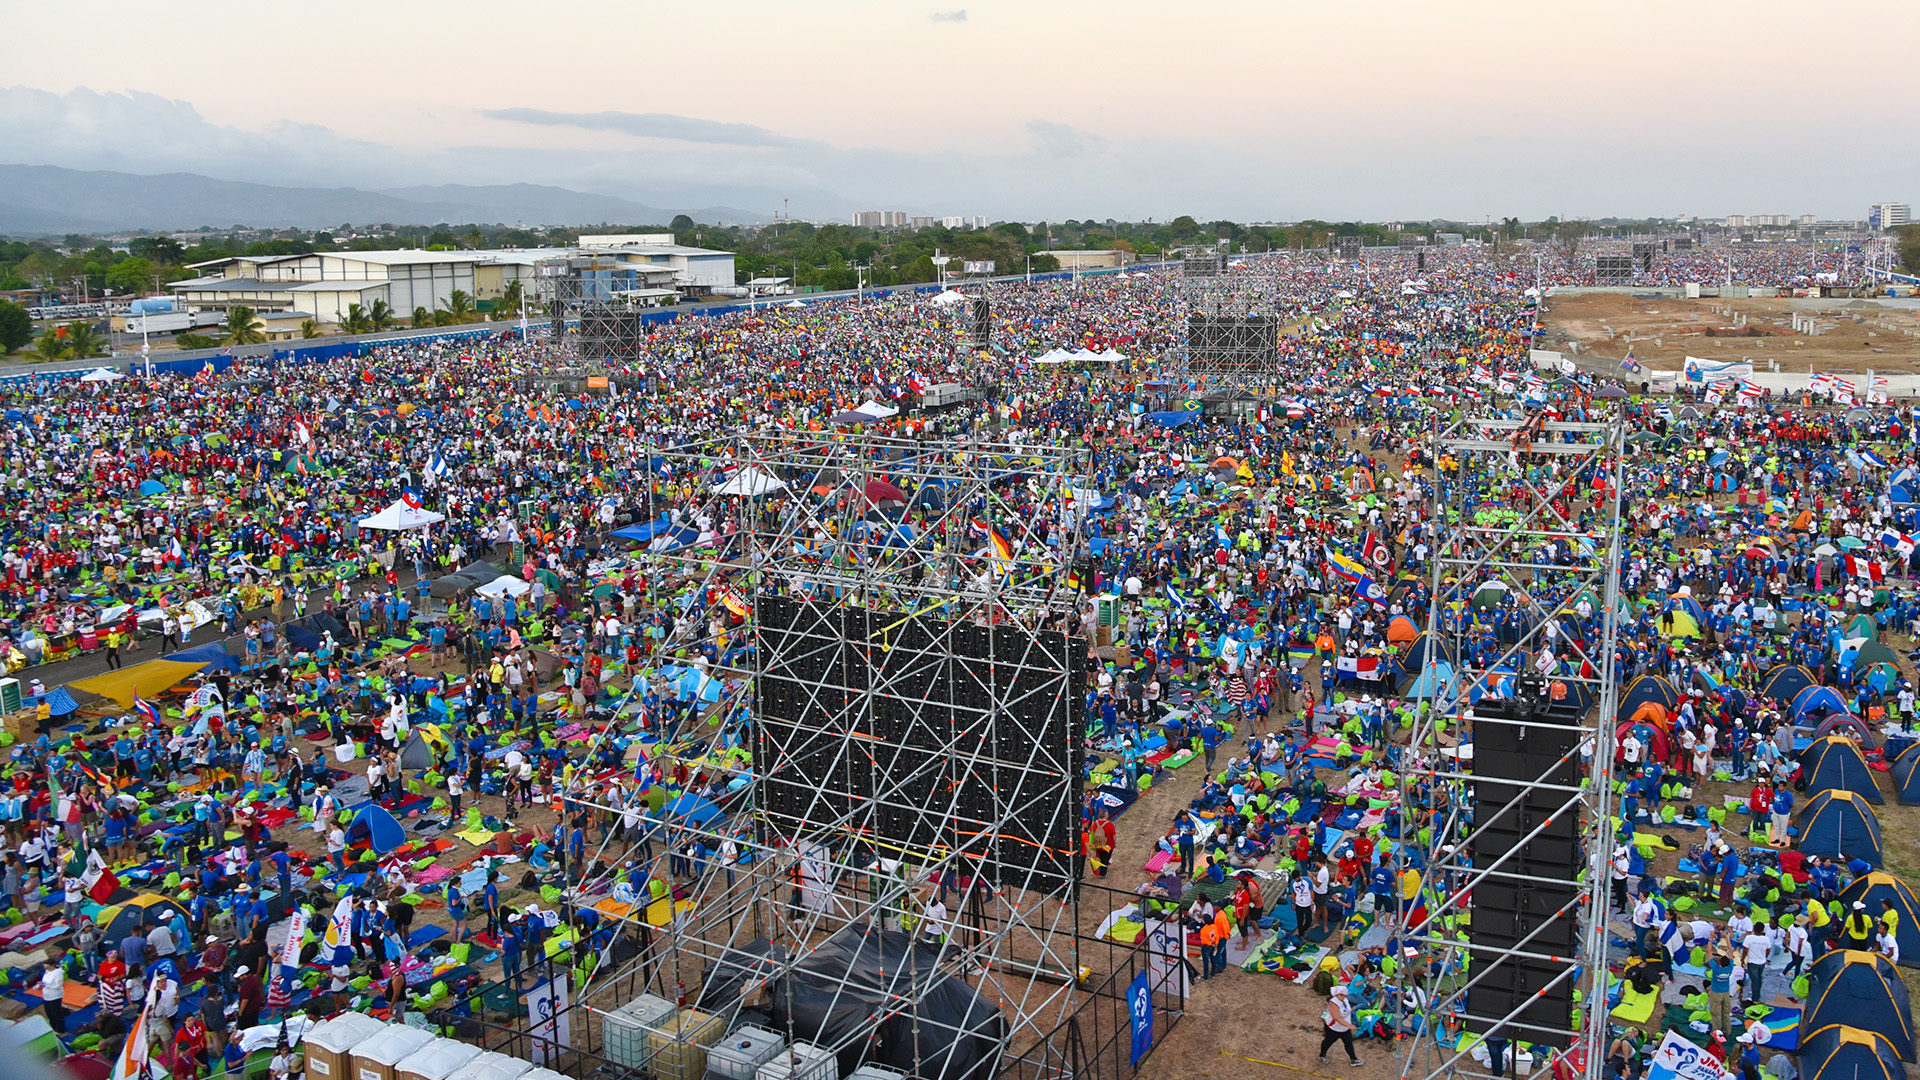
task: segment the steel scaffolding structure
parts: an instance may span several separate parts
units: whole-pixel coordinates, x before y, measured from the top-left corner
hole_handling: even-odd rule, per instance
[[[1625,423],[1618,415],[1602,422],[1544,422],[1489,418],[1461,420],[1435,433],[1431,448],[1438,469],[1431,491],[1431,605],[1426,635],[1413,659],[1432,706],[1416,716],[1400,791],[1405,842],[1395,846],[1396,881],[1412,870],[1428,888],[1423,923],[1402,937],[1422,954],[1398,973],[1399,1030],[1410,1038],[1400,1071],[1403,1078],[1498,1074],[1453,1044],[1459,1031],[1583,1054],[1585,1076],[1598,1080],[1605,1055],[1608,883],[1614,840],[1612,820],[1621,497]],[[1511,620],[1495,645],[1470,613],[1493,604],[1508,604]],[[1455,737],[1470,724],[1476,753],[1463,761]],[[1495,923],[1511,936],[1504,945],[1487,945]],[[1484,934],[1461,929],[1476,919],[1489,927]]]
[[[1278,342],[1280,319],[1276,306],[1277,289],[1255,260],[1231,265],[1223,248],[1202,248],[1189,251],[1182,265],[1182,291],[1188,310],[1185,368],[1188,375],[1202,382],[1207,389],[1272,389],[1278,377]]]
[[[685,770],[727,813],[713,819],[664,811],[666,850],[693,863],[668,895],[626,896],[632,904],[594,901],[623,858],[581,881],[570,897],[634,928],[643,943],[636,957],[596,978],[583,998],[594,1011],[612,1007],[601,986],[649,991],[729,1018],[746,1009],[793,1028],[791,988],[798,982],[841,999],[864,992],[871,1016],[827,1048],[844,1053],[900,1029],[999,1046],[998,1074],[1079,1076],[1076,1013],[1087,996],[1080,924],[1081,707],[1087,642],[1081,636],[1086,600],[1076,565],[1085,544],[1073,481],[1090,466],[1074,448],[974,441],[934,442],[886,436],[773,432],[679,446],[656,456],[646,566],[649,593],[683,592],[680,624],[655,659],[694,639],[727,643],[694,680],[719,679],[725,688],[678,730],[665,730],[653,759],[664,771]],[[878,991],[823,958],[909,935],[920,942]],[[954,1022],[922,1009],[929,991],[959,979],[991,1005]],[[579,776],[566,799],[615,813],[599,777]],[[925,922],[927,897],[957,895],[947,932],[934,941]],[[722,850],[738,850],[736,864],[712,865]],[[623,727],[624,709],[597,739]]]

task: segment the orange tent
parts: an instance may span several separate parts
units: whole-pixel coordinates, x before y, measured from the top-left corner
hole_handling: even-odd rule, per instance
[[[1396,616],[1391,620],[1387,629],[1387,638],[1390,642],[1399,643],[1410,643],[1418,637],[1419,631],[1412,621],[1405,616]]]

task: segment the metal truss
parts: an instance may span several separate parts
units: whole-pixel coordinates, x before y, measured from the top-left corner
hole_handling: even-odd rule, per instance
[[[669,851],[737,846],[741,865],[723,869],[708,853],[669,905],[600,908],[629,924],[645,943],[635,959],[597,979],[582,998],[594,1011],[616,1008],[638,988],[730,1015],[742,1008],[779,1009],[761,990],[796,978],[839,999],[853,990],[848,973],[822,969],[814,953],[830,939],[917,926],[928,891],[952,884],[950,932],[889,978],[884,1001],[836,1053],[900,1019],[926,1031],[944,1022],[919,1010],[936,981],[962,977],[998,1009],[972,1014],[953,1035],[1004,1038],[1002,1067],[1033,1075],[1072,1076],[1071,1021],[1083,1003],[1079,889],[1080,706],[1082,584],[1073,570],[1085,546],[1075,493],[1091,464],[1074,448],[976,440],[929,442],[852,432],[773,432],[687,444],[658,452],[645,516],[660,526],[643,554],[650,589],[689,585],[719,608],[747,612],[714,676],[728,680],[722,699],[655,752],[657,763],[720,779],[751,776],[723,797],[729,819],[704,822],[667,815],[663,839]],[[738,998],[701,1001],[700,987],[728,973],[747,975]],[[594,777],[581,777],[567,797],[577,805],[599,806]],[[825,770],[858,794],[794,783]],[[600,893],[592,876],[573,895],[588,906]],[[751,766],[730,764],[728,749],[752,747]],[[614,854],[600,881],[632,854]]]
[[[1209,390],[1274,390],[1279,379],[1278,339],[1280,316],[1276,302],[1281,290],[1261,259],[1231,263],[1223,249],[1203,248],[1190,251],[1182,265],[1181,285],[1188,312],[1184,371]]]
[[[1419,949],[1426,962],[1404,966],[1399,977],[1400,1031],[1408,1036],[1401,1077],[1493,1076],[1466,1052],[1451,1048],[1458,1031],[1573,1052],[1588,1078],[1599,1080],[1607,1043],[1606,954],[1617,686],[1615,651],[1620,604],[1620,481],[1625,452],[1624,423],[1618,415],[1601,422],[1549,422],[1523,431],[1524,421],[1496,418],[1464,419],[1434,434],[1431,449],[1438,466],[1429,501],[1432,603],[1426,635],[1408,671],[1426,670],[1432,708],[1418,714],[1402,776],[1403,843],[1396,846],[1395,875],[1417,867],[1427,887],[1426,920],[1417,930],[1400,929],[1403,943]],[[1477,732],[1476,747],[1532,735],[1571,747],[1556,760],[1532,759],[1523,776],[1492,780],[1449,743],[1465,724]],[[1459,929],[1463,921],[1497,917],[1489,905],[1514,897],[1515,940],[1494,947]],[[1512,598],[1511,621],[1492,645],[1470,617],[1478,602],[1499,591]],[[1471,1009],[1469,990],[1505,986],[1526,968],[1514,1008],[1500,1012]],[[1541,1022],[1539,999],[1575,988],[1577,1025]],[[1573,858],[1543,873],[1547,835],[1572,819]],[[1574,955],[1544,931],[1572,917]],[[1584,604],[1600,616],[1597,630],[1586,630],[1572,613]],[[1441,661],[1453,665],[1453,680],[1439,679]],[[1540,707],[1506,716],[1519,701]]]

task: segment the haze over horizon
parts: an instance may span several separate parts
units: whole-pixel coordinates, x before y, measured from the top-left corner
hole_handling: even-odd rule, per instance
[[[1234,2],[1184,6],[1117,0],[744,3],[667,11],[592,3],[547,8],[474,0],[453,16],[437,5],[396,3],[335,32],[313,10],[216,1],[185,20],[178,10],[109,0],[82,8],[9,6],[8,86],[0,89],[0,161],[141,173],[192,172],[227,180],[376,189],[429,184],[549,184],[660,205],[729,204],[769,214],[789,195],[796,215],[836,219],[851,207],[1004,218],[1456,219],[1805,213],[1858,219],[1873,200],[1920,201],[1920,119],[1898,105],[1920,91],[1920,75],[1899,44],[1920,38],[1920,7],[1874,2],[1831,8],[1771,0],[1674,6],[1633,0],[1597,8],[1465,0],[1446,6],[1367,0],[1332,7]],[[108,29],[111,75],[48,43],[81,43]]]

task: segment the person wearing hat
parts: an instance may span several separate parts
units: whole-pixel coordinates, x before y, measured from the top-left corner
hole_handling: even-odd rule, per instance
[[[1865,903],[1861,901],[1853,901],[1850,910],[1843,920],[1841,933],[1845,948],[1860,950],[1871,950],[1874,936],[1875,920],[1867,913]]]
[[[1354,1020],[1347,985],[1334,985],[1331,991],[1327,1008],[1323,1013],[1323,1036],[1319,1051],[1318,1058],[1321,1063],[1328,1063],[1327,1051],[1337,1043],[1341,1044],[1346,1052],[1351,1066],[1359,1066],[1364,1063],[1356,1054],[1354,1044]]]
[[[235,999],[238,1005],[236,1023],[239,1029],[244,1030],[256,1026],[265,1004],[265,990],[259,978],[247,965],[242,965],[235,973]]]

